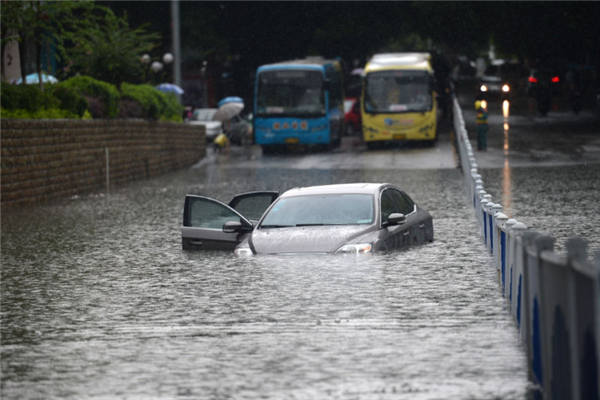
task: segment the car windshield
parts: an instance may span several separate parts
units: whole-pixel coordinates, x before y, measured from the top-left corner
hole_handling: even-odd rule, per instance
[[[374,222],[374,204],[372,195],[364,194],[330,194],[326,195],[308,195],[279,199],[268,212],[259,228],[268,228],[298,226],[341,225],[368,225]]]
[[[192,119],[198,121],[212,121],[214,116],[217,111],[217,109],[198,109],[194,111]]]
[[[499,75],[499,73],[500,71],[498,66],[496,65],[491,65],[487,67],[484,73],[484,75],[493,76]]]
[[[368,74],[366,80],[366,86],[365,107],[368,112],[379,113],[424,112],[431,110],[433,102],[429,76],[427,72],[423,71],[400,70],[398,71],[389,71],[373,72]]]
[[[258,80],[257,102],[258,106],[258,114],[272,116],[290,115],[294,116],[303,115],[325,115],[325,105],[323,85],[323,76],[321,72],[317,71],[285,69],[286,70],[266,71],[261,73]]]

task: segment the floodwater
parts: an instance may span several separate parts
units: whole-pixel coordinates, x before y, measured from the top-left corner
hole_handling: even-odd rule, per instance
[[[1,397],[5,399],[508,399],[526,399],[531,388],[527,378],[526,357],[515,325],[505,308],[491,259],[486,253],[466,197],[461,173],[457,168],[408,170],[359,168],[355,169],[271,168],[259,161],[240,168],[219,157],[214,163],[113,190],[109,198],[90,196],[57,204],[2,212]],[[184,194],[199,193],[227,201],[237,192],[355,181],[388,181],[399,185],[434,216],[435,242],[403,251],[359,257],[313,256],[237,258],[229,253],[182,252],[180,234]]]

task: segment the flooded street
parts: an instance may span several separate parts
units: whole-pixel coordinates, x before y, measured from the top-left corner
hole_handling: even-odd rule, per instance
[[[444,135],[434,149],[400,148],[370,152],[347,149],[329,153],[264,156],[252,150],[235,149],[231,155],[212,154],[195,168],[112,190],[109,199],[99,195],[72,199],[63,203],[2,212],[2,310],[1,397],[5,399],[371,399],[526,399],[530,390],[524,351],[515,324],[505,308],[491,258],[487,255],[466,196],[461,171],[456,168],[450,137]],[[227,202],[236,193],[257,190],[285,190],[297,186],[361,181],[397,183],[434,217],[435,242],[397,252],[360,257],[328,256],[238,258],[223,252],[182,252],[180,231],[185,193],[203,194]],[[534,229],[572,233],[592,237],[591,248],[598,248],[597,198],[600,167],[590,164],[571,167],[510,168],[510,185],[504,167],[487,169],[483,179],[493,196]],[[554,189],[561,186],[561,198]]]

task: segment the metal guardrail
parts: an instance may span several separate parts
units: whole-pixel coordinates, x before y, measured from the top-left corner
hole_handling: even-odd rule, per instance
[[[493,203],[491,195],[485,191],[466,129],[462,111],[455,97],[453,104],[455,134],[469,202],[473,207],[481,229],[482,238],[496,266],[501,290],[507,301],[507,307],[519,327],[521,339],[526,347],[530,379],[538,385],[545,400],[569,399],[574,400],[600,399],[600,250],[596,255],[595,263],[588,262],[587,243],[581,238],[569,238],[566,244],[567,256],[553,252],[555,238],[528,229],[526,225],[503,214],[501,205]]]

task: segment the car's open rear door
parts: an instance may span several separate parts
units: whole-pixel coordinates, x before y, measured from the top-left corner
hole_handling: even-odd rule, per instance
[[[254,192],[238,195],[227,205],[217,200],[203,196],[195,195],[186,195],[184,208],[182,232],[182,249],[187,250],[233,250],[242,239],[245,234],[252,231],[253,227],[251,220],[258,220],[262,214],[277,197],[278,192]],[[241,233],[227,233],[223,231],[223,225],[229,221],[241,222],[243,229]]]
[[[269,206],[276,200],[279,195],[279,192],[273,191],[263,191],[259,192],[250,192],[237,195],[230,201],[229,206],[252,221],[258,221]]]

